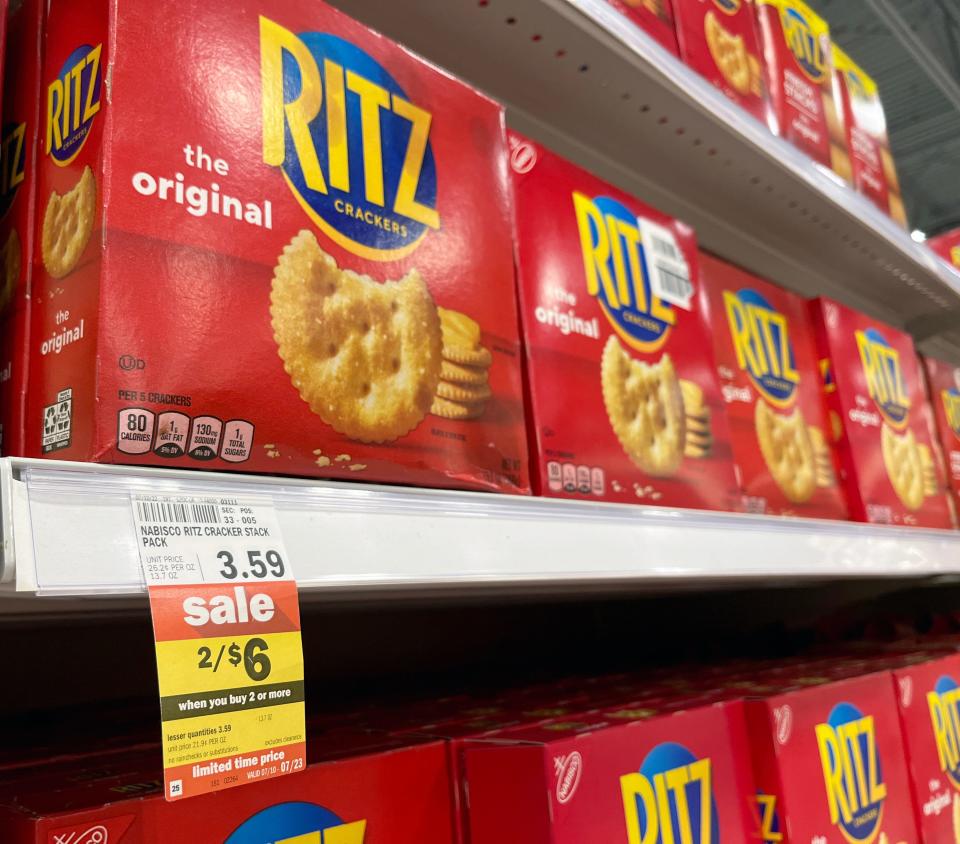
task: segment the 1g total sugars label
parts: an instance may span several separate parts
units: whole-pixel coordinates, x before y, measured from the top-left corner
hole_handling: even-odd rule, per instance
[[[251,497],[134,495],[132,501],[141,565],[151,598],[160,691],[166,798],[177,799],[298,771],[305,766],[303,662],[297,589],[272,503],[268,499]]]

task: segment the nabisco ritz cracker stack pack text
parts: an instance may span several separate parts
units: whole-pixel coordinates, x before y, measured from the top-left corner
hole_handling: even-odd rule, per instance
[[[38,196],[39,236],[27,436],[29,453],[48,457],[368,479],[525,492],[528,487],[511,241],[512,219],[502,110],[497,104],[321,2],[302,0],[239,7],[227,1],[84,3],[51,0],[44,75],[45,141]]]
[[[770,125],[772,130],[805,152],[814,160],[827,167],[832,167],[832,136],[842,137],[843,133],[832,91],[831,43],[828,24],[801,0],[757,0],[757,13],[767,86],[771,104]]]
[[[674,0],[678,42],[681,56],[685,62],[756,118],[767,122],[767,101],[756,25],[754,0]]]
[[[960,838],[960,684],[960,656],[952,655],[941,659],[898,668],[893,671],[900,713],[905,755],[910,773],[917,820],[925,844],[955,844]]]
[[[737,509],[737,491],[725,414],[698,282],[698,259],[694,232],[529,140],[510,134],[516,187],[519,284],[527,368],[535,487],[542,495],[713,509]]]
[[[4,63],[2,107],[2,139],[0,147],[0,302],[0,455],[19,455],[23,453],[23,432],[26,397],[30,294],[33,271],[32,261],[35,229],[35,187],[40,115],[41,35],[44,7],[44,0],[24,0],[17,3],[2,19],[6,21],[8,41]]]
[[[903,226],[907,226],[906,214],[900,190],[899,180],[890,147],[885,114],[876,82],[869,76],[842,50],[834,44],[832,48],[834,90],[842,134],[838,137],[831,136],[831,142],[834,146],[834,166],[838,173],[854,185],[856,189]],[[831,133],[837,128],[831,123]]]
[[[701,280],[709,300],[713,336],[722,391],[726,403],[734,454],[747,507],[750,512],[845,519],[849,513],[838,477],[839,469],[822,392],[816,346],[806,301],[711,255],[700,253]]]
[[[810,302],[833,433],[838,441],[838,450],[852,518],[867,522],[940,528],[953,528],[953,520],[946,497],[942,465],[934,446],[932,413],[927,402],[922,372],[910,336],[824,297]]]
[[[923,363],[926,374],[929,398],[934,414],[939,442],[946,465],[947,487],[955,507],[955,514],[960,506],[960,368],[939,360],[923,357]]]

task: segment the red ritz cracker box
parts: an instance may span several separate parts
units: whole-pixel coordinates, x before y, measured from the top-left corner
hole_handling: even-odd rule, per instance
[[[511,133],[512,159],[515,175],[520,296],[528,379],[535,490],[549,496],[728,510],[737,509],[738,496],[725,414],[702,301],[697,295],[698,257],[693,231],[536,144]]]
[[[717,362],[729,422],[734,454],[748,511],[772,514],[847,519],[848,509],[838,480],[839,468],[822,393],[816,345],[806,300],[710,255],[700,253],[701,279],[709,304]]]
[[[746,705],[763,841],[818,842],[825,844],[869,844],[882,841],[912,843],[920,841],[915,824],[897,708],[890,673],[884,672],[775,695],[761,700],[749,700]]]
[[[933,436],[932,414],[927,399],[920,365],[910,336],[823,297],[810,302],[833,432],[837,439],[842,471],[852,518],[867,522],[951,529],[954,525],[945,490],[943,469]]]
[[[929,240],[928,244],[934,252],[944,258],[947,262],[960,269],[960,229],[956,229]]]
[[[558,722],[533,728],[507,731],[495,739],[467,744],[464,756],[470,803],[468,822],[470,844],[581,844],[598,841],[607,844],[643,844],[647,842],[715,842],[756,840],[757,825],[743,703],[734,701],[618,725],[601,718],[594,723]]]
[[[678,55],[677,39],[674,22],[674,5],[678,0],[608,0],[608,2],[622,14],[646,31],[661,45],[675,55]]]
[[[681,57],[685,62],[756,118],[766,123],[768,119],[767,105],[753,0],[674,0],[674,9],[677,22],[677,35]]]
[[[368,738],[350,756],[346,746],[334,757],[315,762],[300,773],[169,804],[162,797],[162,783],[156,780],[160,759],[148,754],[128,761],[122,771],[100,769],[92,759],[87,778],[58,776],[55,772],[21,789],[6,787],[0,808],[0,836],[5,844],[94,844],[159,844],[172,841],[235,844],[294,841],[330,844],[452,844],[455,820],[450,799],[450,781],[446,750],[441,742],[375,747]]]
[[[932,406],[940,445],[946,464],[947,486],[955,508],[960,507],[960,367],[924,356],[923,361],[926,376],[930,402]]]
[[[334,477],[528,492],[512,249],[512,219],[502,107],[321,2],[299,0],[238,9],[230,3],[75,3],[51,0],[47,33],[45,152],[37,200],[44,231],[39,243],[27,440],[30,453],[58,458]],[[102,82],[111,79],[109,104]]]
[[[942,659],[897,669],[894,674],[907,762],[910,771],[916,815],[923,841],[929,844],[955,844],[960,834],[960,715],[960,656],[953,655]]]
[[[800,0],[757,0],[757,15],[765,68],[765,76],[771,104],[770,123],[772,131],[789,141],[822,165],[830,168],[837,152],[845,152],[845,139],[832,91],[831,43],[828,24]]]
[[[30,292],[33,269],[31,262],[35,230],[35,183],[41,92],[41,34],[44,6],[43,0],[24,0],[0,18],[0,26],[6,25],[7,44],[6,53],[0,64],[3,69],[2,124],[2,145],[0,149],[0,299],[0,455],[22,455],[24,446],[23,431],[26,395]]]
[[[845,129],[843,143],[835,143],[834,168],[861,193],[906,228],[907,221],[897,173],[890,146],[886,119],[877,84],[847,54],[834,44],[832,48],[834,91],[839,116]]]

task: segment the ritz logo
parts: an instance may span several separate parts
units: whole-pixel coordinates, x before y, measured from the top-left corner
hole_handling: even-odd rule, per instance
[[[80,45],[68,57],[56,78],[49,84],[47,94],[46,151],[57,165],[66,166],[76,158],[88,138],[95,117],[101,107],[101,61],[102,43],[95,46]]]
[[[637,217],[616,200],[608,197],[590,198],[575,191],[572,196],[579,231],[588,294],[596,298],[608,320],[621,338],[631,347],[642,352],[656,351],[663,345],[676,321],[676,313],[672,306],[652,294],[646,251]]]
[[[893,427],[899,430],[905,428],[909,417],[910,403],[900,363],[899,354],[874,327],[863,331],[855,331],[855,337],[867,383],[868,391],[885,420]]]
[[[879,833],[884,801],[887,795],[876,740],[875,724],[873,716],[865,716],[851,703],[840,703],[831,711],[826,723],[817,725],[815,729],[823,772],[831,823],[838,826],[846,839],[853,844],[870,844]]]
[[[948,389],[941,390],[941,398],[948,423],[950,428],[958,439],[960,439],[960,391],[955,387]]]
[[[224,844],[364,844],[365,838],[366,820],[346,823],[332,811],[319,805],[300,801],[294,801],[275,805],[261,811],[246,820],[225,840]]]
[[[776,803],[776,796],[758,792],[756,797],[761,829],[761,837],[764,844],[776,844],[783,841],[783,835]]]
[[[825,79],[827,71],[827,61],[821,41],[814,33],[808,21],[799,10],[792,8],[784,8],[782,12],[782,22],[786,43],[804,72],[813,82],[820,83]]]
[[[719,840],[718,815],[712,789],[712,769],[710,759],[699,759],[686,748],[677,743],[666,743],[656,747],[647,755],[638,772],[621,776],[620,781],[629,844],[716,844]]]
[[[26,123],[9,123],[4,125],[0,137],[0,217],[2,217],[10,207],[19,185],[24,181],[26,173]]]
[[[437,171],[430,139],[432,114],[416,105],[382,66],[353,44],[331,34],[291,32],[262,16],[260,26],[263,132],[263,161],[281,169],[290,189],[306,213],[327,237],[353,253],[370,260],[396,260],[412,253],[429,231],[441,228],[437,204]]]
[[[794,402],[800,378],[798,374],[786,316],[780,313],[759,293],[749,288],[737,292],[723,291],[723,298],[739,367],[747,373],[760,393],[775,406],[785,408]]]
[[[937,681],[933,690],[927,694],[927,700],[940,768],[948,777],[956,789],[960,790],[960,688],[950,676],[941,676]]]
[[[714,0],[714,4],[723,12],[729,15],[735,15],[740,9],[742,4],[742,0]]]

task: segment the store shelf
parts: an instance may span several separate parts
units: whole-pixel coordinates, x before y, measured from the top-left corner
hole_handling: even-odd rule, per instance
[[[265,495],[273,499],[298,581],[304,590],[322,590],[334,597],[384,590],[410,593],[441,590],[464,592],[531,587],[539,591],[626,583],[636,588],[699,588],[709,583],[786,582],[838,578],[919,577],[960,573],[960,533],[703,512],[275,478],[7,459],[0,461],[3,543],[3,578],[6,594],[120,596],[143,592],[130,500],[133,492],[197,494]]]
[[[703,246],[805,295],[828,294],[878,318],[911,330],[929,352],[960,361],[960,275],[830,173],[775,136],[601,0],[451,0],[438,15],[436,0],[376,3],[365,0],[334,0],[335,4],[507,103],[509,123],[695,226]]]

